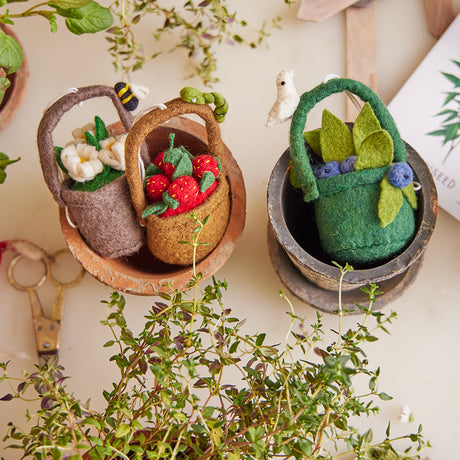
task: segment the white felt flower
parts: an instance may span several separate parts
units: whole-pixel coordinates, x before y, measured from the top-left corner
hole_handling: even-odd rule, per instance
[[[124,147],[127,134],[122,135],[108,138],[100,141],[101,149],[99,152],[99,158],[103,163],[108,165],[113,168],[121,171],[125,171],[125,164]]]
[[[72,132],[72,137],[73,135],[74,140],[79,141],[78,143],[84,143],[86,142],[85,133],[87,131],[94,135],[95,133],[95,124],[94,122],[90,122],[83,126],[84,127],[74,129]]]
[[[61,153],[61,160],[63,164],[68,171],[69,176],[78,182],[83,182],[91,180],[103,170],[103,165],[98,158],[98,153],[95,147],[81,143],[76,145],[69,145],[64,148]]]

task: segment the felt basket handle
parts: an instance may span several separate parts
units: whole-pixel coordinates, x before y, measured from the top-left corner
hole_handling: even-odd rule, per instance
[[[209,149],[212,154],[221,160],[223,159],[225,148],[221,136],[219,124],[216,120],[213,112],[209,105],[189,103],[177,98],[166,103],[166,109],[154,109],[144,115],[136,121],[130,130],[125,143],[125,157],[126,173],[130,189],[132,202],[136,211],[139,224],[145,225],[145,218],[142,218],[142,214],[147,204],[145,196],[144,187],[138,165],[138,152],[141,144],[149,133],[159,126],[172,118],[182,115],[189,114],[195,114],[201,117],[205,122]]]
[[[127,111],[123,106],[115,90],[111,87],[104,85],[94,85],[85,87],[77,88],[76,91],[66,94],[60,98],[49,107],[45,111],[39,125],[37,135],[37,140],[40,162],[45,181],[54,198],[60,206],[66,206],[61,195],[61,182],[59,178],[59,171],[54,152],[53,132],[63,115],[76,105],[93,98],[106,96],[111,99],[117,111],[121,121],[126,131],[129,130],[134,120],[132,114]]]
[[[401,138],[395,123],[387,108],[374,91],[362,83],[355,80],[343,78],[335,78],[319,85],[312,90],[302,94],[299,104],[292,118],[290,132],[290,154],[293,167],[296,172],[296,177],[304,194],[304,200],[308,202],[318,198],[319,193],[315,177],[311,167],[303,136],[308,112],[319,102],[328,96],[338,92],[348,91],[358,96],[361,100],[370,104],[383,129],[387,130],[393,140],[395,162],[407,162],[406,146]]]

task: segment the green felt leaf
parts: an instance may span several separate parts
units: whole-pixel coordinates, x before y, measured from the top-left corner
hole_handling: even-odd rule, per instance
[[[145,173],[145,180],[152,176],[156,175],[157,174],[161,174],[162,172],[160,168],[153,163],[152,163],[146,168]]]
[[[85,133],[85,139],[87,144],[93,146],[99,151],[101,150],[101,147],[98,141],[94,135],[87,131]]]
[[[82,19],[70,18],[66,18],[65,22],[68,29],[73,33],[79,35],[86,33],[95,33],[108,28],[113,24],[113,16],[109,9],[102,6],[96,2],[93,1],[79,8],[83,15]]]
[[[372,133],[363,140],[359,149],[357,152],[357,159],[355,165],[355,170],[359,170],[376,168],[388,165],[393,161],[393,141],[390,135],[386,130],[381,129]]]
[[[70,9],[76,9],[86,5],[90,3],[93,0],[54,0],[48,2],[48,6],[53,7],[51,8]]]
[[[215,178],[214,174],[210,171],[206,171],[203,176],[200,182],[199,188],[202,193],[206,191],[214,182]]]
[[[179,201],[178,201],[171,197],[168,191],[167,191],[163,193],[163,200],[165,204],[169,207],[173,209],[176,209],[179,205]]]
[[[12,37],[6,34],[0,30],[0,67],[8,74],[14,73],[21,67],[23,60],[23,53],[21,47],[17,41]]]
[[[320,141],[322,156],[325,163],[333,160],[341,162],[351,155],[355,155],[355,152],[352,135],[347,126],[337,117],[327,110],[323,110],[322,124],[320,132]]]
[[[61,153],[63,149],[64,148],[55,146],[54,149],[56,161],[60,169],[67,175],[68,175],[68,171],[67,169],[62,162],[61,157]]]
[[[316,130],[307,131],[302,134],[304,138],[315,153],[321,156],[322,156],[321,150],[320,137],[320,129],[314,129]]]
[[[103,121],[99,116],[95,116],[95,129],[96,139],[99,141],[105,139],[109,137],[109,133],[104,122]]]
[[[380,186],[381,190],[378,205],[378,216],[382,227],[385,227],[390,224],[394,220],[400,209],[403,203],[403,196],[401,190],[391,185],[386,177],[382,179]]]
[[[417,209],[417,199],[414,188],[413,183],[412,181],[409,185],[401,189],[403,193],[410,205],[414,210]]]
[[[174,172],[171,179],[175,179],[185,175],[190,176],[192,175],[193,171],[193,166],[191,161],[190,158],[179,149],[176,149],[181,152],[181,156],[179,160],[176,165]]]
[[[160,214],[167,210],[168,206],[162,201],[158,201],[158,202],[152,204],[146,207],[142,215],[143,219],[149,215],[155,214],[156,215]]]
[[[364,139],[372,133],[381,129],[379,121],[375,115],[370,104],[366,102],[357,117],[353,126],[353,138],[355,150],[358,151]]]

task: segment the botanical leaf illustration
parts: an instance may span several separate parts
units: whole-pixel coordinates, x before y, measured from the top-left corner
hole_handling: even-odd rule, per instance
[[[332,161],[343,161],[349,156],[354,154],[354,147],[352,135],[347,126],[337,117],[327,110],[323,110],[322,125],[320,132],[320,140],[322,156],[325,163]]]
[[[441,137],[443,145],[449,144],[449,148],[442,161],[443,165],[451,153],[458,145],[460,141],[460,78],[453,74],[444,72],[441,72],[443,76],[454,85],[454,89],[446,93],[446,97],[443,103],[443,107],[449,105],[449,107],[435,115],[440,116],[444,118],[441,124],[441,128],[427,133],[428,135]],[[460,62],[453,60],[452,62],[458,67],[460,67]]]
[[[362,143],[367,136],[372,133],[381,129],[381,126],[370,105],[367,101],[358,115],[353,126],[353,138],[355,150],[358,151]]]
[[[357,152],[357,159],[355,165],[355,170],[371,169],[388,165],[393,161],[393,141],[390,135],[386,130],[381,129],[374,132],[369,135],[363,140],[359,149]]]
[[[381,190],[378,206],[378,216],[382,227],[385,227],[390,224],[394,220],[398,213],[403,203],[403,195],[400,189],[394,187],[389,183],[386,177],[382,179],[380,186]]]

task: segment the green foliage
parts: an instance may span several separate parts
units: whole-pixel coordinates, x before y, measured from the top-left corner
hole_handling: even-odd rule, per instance
[[[5,170],[7,166],[20,160],[20,158],[14,159],[15,160],[10,160],[8,156],[4,153],[0,152],[0,184],[4,183],[5,180],[7,175],[5,171]]]
[[[441,137],[443,145],[449,144],[449,148],[442,161],[444,165],[449,156],[458,145],[460,141],[460,77],[453,74],[442,72],[442,74],[448,81],[454,85],[454,88],[450,91],[446,93],[446,97],[442,106],[447,108],[436,114],[436,116],[444,117],[441,123],[441,129],[436,130],[428,133],[428,135],[437,136]],[[460,67],[460,62],[454,60],[452,61],[457,67]]]
[[[110,44],[109,51],[116,69],[128,74],[141,68],[148,59],[153,59],[164,53],[161,44],[163,40],[167,42],[171,34],[175,35],[175,45],[171,51],[180,50],[185,52],[193,67],[193,74],[200,76],[204,84],[209,86],[219,80],[215,75],[217,67],[216,49],[223,44],[255,48],[261,45],[270,35],[272,29],[280,27],[280,17],[273,18],[269,27],[265,22],[258,31],[250,30],[248,22],[237,17],[237,12],[230,9],[230,0],[205,0],[198,2],[183,0],[172,7],[171,2],[164,0],[142,0],[131,2],[116,0],[112,8],[118,22],[108,30],[107,40]],[[150,16],[157,19],[157,24],[153,30],[151,44],[152,51],[147,51],[137,39],[135,33],[135,26],[143,19]],[[283,0],[285,4],[290,4],[292,0]]]
[[[421,459],[417,454],[414,458],[410,445],[402,454],[395,449],[394,440],[408,440],[416,452],[429,445],[424,441],[420,427],[417,432],[392,439],[389,426],[382,441],[374,441],[372,430],[363,432],[351,425],[356,417],[375,415],[379,410],[376,402],[392,398],[378,388],[379,368],[371,369],[364,347],[378,339],[375,333],[386,330],[397,314],[372,311],[372,305],[379,293],[375,284],[366,289],[369,299],[368,307],[359,306],[364,317],[353,329],[342,331],[340,319],[345,311],[339,305],[339,328],[332,343],[325,343],[321,313],[317,313],[316,321],[309,326],[291,310],[289,315],[291,322],[284,344],[271,344],[265,333],[248,334],[243,330],[244,323],[225,307],[223,297],[228,283],[214,279],[203,288],[197,286],[202,274],[194,272],[187,290],[161,294],[161,300],[155,301],[145,316],[145,325],[138,334],[133,333],[124,317],[125,297],[114,291],[107,302],[107,315],[102,324],[111,331],[112,339],[103,345],[115,350],[110,360],[119,370],[119,378],[102,393],[107,404],[97,412],[81,402],[67,389],[62,367],[52,359],[18,381],[7,374],[7,364],[1,364],[0,380],[10,384],[10,389],[0,400],[37,399],[42,403],[35,415],[28,414],[31,426],[27,431],[10,423],[5,438],[11,448],[19,449],[36,459],[69,457],[78,460],[88,450],[90,459],[234,459],[305,458],[330,460],[340,455],[336,442],[341,440],[349,451],[364,460]],[[359,394],[353,382],[363,378],[368,380],[368,391]],[[197,226],[191,242],[196,248],[204,223],[195,219]],[[352,267],[341,268],[341,280]],[[234,380],[235,371],[240,382]]]

